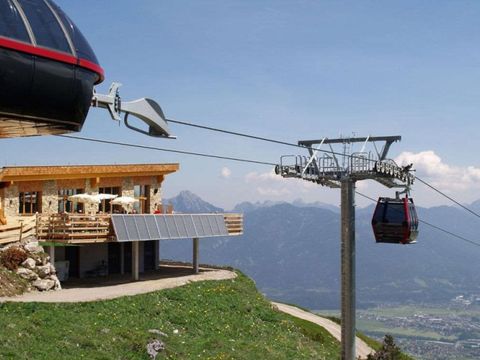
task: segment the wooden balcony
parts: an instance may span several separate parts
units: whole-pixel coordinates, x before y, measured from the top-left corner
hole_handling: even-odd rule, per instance
[[[99,243],[117,241],[117,239],[111,223],[111,214],[97,214],[93,215],[77,214],[64,214],[42,215],[38,214],[36,221],[36,233],[38,240],[78,244],[85,243]],[[229,236],[243,235],[243,214],[224,214],[224,220]],[[164,216],[173,216],[170,214],[164,214]],[[161,214],[156,215],[161,216]]]
[[[116,241],[116,236],[112,229],[110,214],[97,214],[93,215],[79,214],[54,214],[48,215],[38,214],[33,216],[9,217],[6,225],[0,225],[0,244],[5,244],[18,241],[31,235],[35,235],[39,241],[55,241],[67,243],[101,243],[105,242]],[[243,214],[223,214],[225,223],[229,236],[243,235]]]
[[[225,223],[228,231],[229,235],[233,236],[238,235],[242,235],[243,233],[243,214],[224,214]]]
[[[111,241],[115,241],[114,237],[110,230],[110,214],[104,214],[87,215],[83,214],[62,214],[42,215],[38,214],[37,217],[36,233],[38,240],[47,241],[56,241],[68,243],[99,243]]]

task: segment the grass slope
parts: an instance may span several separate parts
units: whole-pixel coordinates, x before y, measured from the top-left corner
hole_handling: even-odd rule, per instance
[[[268,301],[258,293],[252,281],[239,273],[238,278],[231,280],[194,283],[182,287],[141,295],[100,302],[70,304],[12,303],[0,304],[0,344],[0,358],[25,359],[147,359],[146,346],[151,340],[159,338],[165,343],[166,349],[158,358],[180,359],[338,359],[339,343],[321,327],[272,310]],[[169,336],[150,334],[149,329],[158,329]]]
[[[10,296],[19,295],[23,293],[27,290],[28,286],[28,282],[20,277],[16,273],[12,272],[1,266],[0,267],[0,297],[6,296]]]

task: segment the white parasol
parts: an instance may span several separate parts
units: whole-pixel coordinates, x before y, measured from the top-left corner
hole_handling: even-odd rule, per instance
[[[96,207],[92,206],[95,204],[101,203],[100,202],[99,198],[98,200],[94,195],[83,193],[69,196],[68,199],[73,202],[77,202],[84,203],[86,208],[86,213],[90,213],[92,214],[96,212]]]
[[[131,211],[133,207],[133,204],[139,202],[139,199],[136,199],[132,197],[126,196],[121,196],[113,199],[110,203],[113,205],[120,205],[127,211]]]
[[[68,200],[83,203],[91,203],[89,204],[99,203],[100,201],[93,195],[88,194],[84,193],[80,193],[82,194],[77,194],[69,196],[68,195]]]
[[[112,194],[98,194],[94,195],[91,195],[100,202],[103,200],[109,200],[114,199],[118,197],[118,195]]]

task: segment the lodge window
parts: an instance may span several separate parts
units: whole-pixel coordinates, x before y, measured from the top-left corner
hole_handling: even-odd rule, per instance
[[[140,201],[135,203],[134,204],[134,211],[137,213],[149,213],[150,207],[150,186],[148,185],[134,185],[134,197]]]
[[[83,193],[83,189],[60,189],[58,192],[58,213],[71,212],[83,212],[84,208],[83,204],[75,201],[73,202],[67,199],[68,197],[74,195]]]
[[[37,212],[41,212],[41,192],[20,192],[19,197],[19,215],[29,215],[33,214]]]
[[[106,213],[115,212],[122,212],[123,208],[119,205],[113,205],[113,207],[110,203],[110,200],[102,200],[101,204],[99,206],[99,211]],[[99,193],[102,194],[111,194],[121,196],[121,188],[119,187],[100,187],[99,189]]]

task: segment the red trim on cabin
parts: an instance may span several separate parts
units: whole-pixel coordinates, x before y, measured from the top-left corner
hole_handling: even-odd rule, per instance
[[[76,65],[96,73],[100,77],[95,84],[101,83],[104,79],[104,71],[99,65],[84,59],[78,59],[72,55],[58,51],[48,49],[34,46],[34,45],[19,41],[14,40],[0,36],[0,47],[1,47],[41,57],[68,64]]]
[[[79,66],[92,71],[96,73],[99,77],[99,78],[95,84],[98,84],[104,81],[105,75],[103,68],[97,64],[94,63],[90,61],[83,59],[79,58]]]

